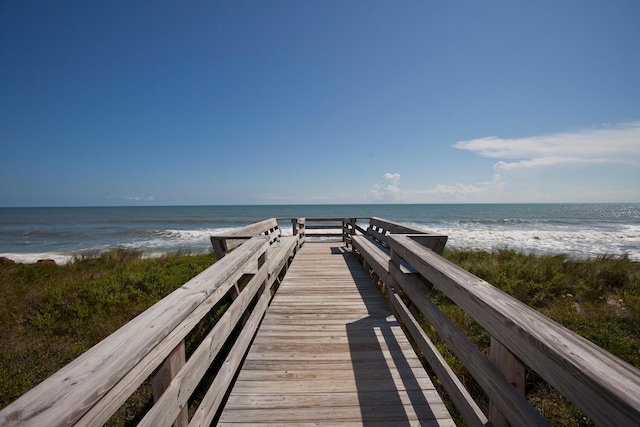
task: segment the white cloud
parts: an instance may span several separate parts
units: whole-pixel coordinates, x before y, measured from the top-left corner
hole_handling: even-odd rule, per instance
[[[454,185],[445,185],[439,184],[432,188],[424,189],[404,189],[400,188],[400,183],[401,175],[397,173],[384,173],[383,181],[373,186],[371,193],[373,199],[379,201],[417,203],[426,202],[449,201],[472,201],[481,198],[486,192],[487,186],[483,185],[477,186],[458,183]]]
[[[455,143],[454,148],[468,150],[487,158],[495,159],[492,170],[487,170],[487,179],[470,183],[440,183],[427,188],[405,189],[400,186],[401,174],[386,172],[381,181],[374,185],[370,195],[372,200],[403,203],[461,202],[466,203],[489,202],[552,202],[621,201],[638,200],[637,178],[640,174],[640,121],[626,124],[581,131],[512,139],[493,137],[481,138]]]
[[[494,165],[494,169],[499,170],[552,166],[564,164],[640,163],[640,121],[616,126],[597,129],[591,129],[569,133],[560,133],[541,136],[518,138],[508,138],[488,137],[456,142],[453,147],[471,151],[488,158],[513,159],[518,161],[508,161],[500,160]]]
[[[371,193],[374,200],[379,200],[402,201],[397,199],[400,192],[399,183],[401,178],[400,174],[396,173],[385,173],[383,177],[383,181],[375,185]]]
[[[383,177],[387,182],[388,184],[393,186],[397,186],[401,178],[400,174],[396,173],[385,173],[384,177]]]
[[[508,170],[520,168],[529,168],[550,166],[554,166],[564,164],[593,164],[610,163],[611,161],[605,158],[596,158],[592,159],[575,157],[543,157],[539,158],[535,158],[530,160],[522,160],[515,162],[509,162],[499,161],[495,163],[494,168],[495,172],[502,170]]]
[[[134,201],[155,201],[155,197],[153,196],[149,196],[143,197],[145,196],[129,196],[124,198],[127,200]]]

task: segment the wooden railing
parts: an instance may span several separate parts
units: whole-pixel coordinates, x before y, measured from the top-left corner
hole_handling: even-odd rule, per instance
[[[218,260],[225,256],[227,252],[234,249],[242,244],[247,240],[255,236],[263,235],[268,237],[270,243],[276,241],[281,235],[281,231],[278,223],[275,218],[271,218],[236,229],[233,231],[223,235],[217,234],[210,236],[211,244]]]
[[[37,386],[0,412],[0,426],[44,426],[103,425],[148,378],[152,378],[155,403],[138,425],[149,426],[176,425],[210,425],[238,368],[272,296],[272,288],[277,282],[279,271],[269,274],[274,265],[283,266],[287,260],[268,259],[271,252],[289,256],[283,251],[269,251],[270,245],[266,235],[250,239],[223,258]],[[205,375],[212,372],[212,366],[217,368],[214,378],[189,420],[187,416],[188,401]],[[185,357],[185,338],[200,325],[204,325],[206,334],[188,360]],[[212,319],[213,314],[226,309],[219,319]]]
[[[147,379],[152,378],[155,403],[140,422],[143,426],[174,425],[209,425],[215,417],[279,281],[291,257],[307,237],[341,237],[348,244],[353,235],[365,233],[354,218],[287,218],[292,221],[294,238],[286,248],[264,235],[249,238],[223,258],[1,411],[0,426],[33,426],[102,425]],[[395,312],[441,382],[468,425],[546,425],[545,421],[523,396],[525,367],[531,368],[596,422],[603,425],[637,425],[640,418],[640,370],[610,354],[468,272],[454,265],[422,244],[415,236],[389,233],[385,236],[390,254],[387,289],[390,302]],[[436,307],[425,290],[425,283],[435,286],[491,334],[491,356],[487,357]],[[483,413],[416,320],[415,313],[424,316],[474,377],[492,402],[488,416]],[[187,413],[190,397],[207,374],[215,374],[201,400]],[[204,329],[206,335],[198,339],[189,358],[185,358],[185,339],[196,329]],[[306,230],[321,230],[309,235]],[[215,312],[225,312],[215,319]]]
[[[369,217],[353,218],[323,217],[311,217],[309,218],[279,218],[279,220],[291,220],[292,224],[293,234],[298,235],[300,240],[303,241],[307,238],[339,238],[348,245],[350,241],[350,237],[357,232],[364,233],[366,231],[356,224],[358,220],[369,220]],[[314,230],[310,233],[306,230]]]
[[[418,243],[409,236],[389,235],[391,258],[389,265],[391,284],[386,288],[393,308],[428,361],[468,425],[473,426],[485,425],[488,421],[418,323],[405,302],[410,302],[430,323],[484,390],[493,405],[488,418],[494,426],[510,424],[514,426],[547,425],[546,421],[528,402],[523,394],[525,366],[529,367],[599,425],[631,426],[640,424],[640,370],[623,361],[468,272],[460,268]],[[424,280],[436,287],[491,334],[491,358],[487,358],[436,306],[428,297],[424,287]],[[402,259],[419,272],[418,276],[405,274],[400,269]]]

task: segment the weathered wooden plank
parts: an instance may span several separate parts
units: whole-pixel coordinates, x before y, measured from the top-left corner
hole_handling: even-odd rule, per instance
[[[308,225],[307,223],[306,228],[308,230],[333,230],[342,231],[342,224],[330,225]]]
[[[525,394],[526,368],[523,363],[496,339],[491,337],[490,349],[492,362],[518,392],[523,395]],[[509,427],[510,424],[500,411],[499,407],[490,400],[489,411],[489,417],[494,427]]]
[[[468,426],[483,426],[487,424],[487,417],[478,406],[467,390],[454,373],[436,347],[428,337],[396,293],[392,301],[395,308],[409,332],[427,360],[430,366],[447,391],[448,394],[454,403],[456,408],[460,412]]]
[[[345,342],[303,343],[282,340],[260,341],[256,342],[253,348],[256,352],[268,354],[275,353],[309,354],[314,355],[321,351],[323,354],[365,352],[371,352],[376,350],[394,352],[403,350],[399,343],[395,341],[387,340],[379,341],[375,339],[371,339],[367,341],[361,340],[354,342],[349,339]]]
[[[390,236],[391,248],[396,251],[425,277],[492,334],[506,347],[596,422],[605,425],[634,425],[640,417],[640,370],[616,357],[529,307],[477,277],[404,236]]]
[[[300,332],[279,332],[275,333],[271,331],[261,331],[260,337],[256,338],[255,345],[273,345],[274,340],[285,345],[292,343],[298,345],[318,345],[335,344],[335,343],[356,345],[361,344],[368,344],[372,342],[371,336],[368,334],[357,335],[352,333],[348,336],[337,334],[334,332],[324,333],[316,331],[311,331],[303,336],[300,336]],[[398,344],[407,344],[410,342],[405,336],[395,336]],[[384,336],[377,334],[378,340],[385,340]],[[370,329],[360,329],[364,332],[368,332]]]
[[[275,371],[292,370],[321,369],[326,371],[333,370],[348,370],[353,371],[354,367],[352,360],[344,360],[340,361],[334,360],[315,360],[311,366],[308,361],[302,360],[263,360],[252,359],[244,361],[242,368],[243,372],[247,370],[270,370]],[[388,371],[389,367],[388,361],[382,358],[377,359],[365,360],[358,361],[357,367],[363,371],[370,371],[375,370]],[[418,359],[406,359],[405,366],[412,368],[417,371],[422,370],[422,365]]]
[[[411,405],[411,399],[415,400],[424,397],[438,400],[438,393],[434,390],[426,391],[410,391],[402,394],[390,395],[376,391],[362,392],[325,393],[300,393],[274,394],[262,396],[231,395],[224,407],[230,409],[269,408],[292,409],[326,407],[330,405],[334,407],[348,407],[359,406],[363,401],[369,406],[378,406],[404,404]]]
[[[392,221],[377,217],[372,217],[369,222],[371,226],[378,227],[383,229],[389,233],[400,234],[414,234],[425,233],[425,231],[414,227],[412,227]]]
[[[450,417],[397,321],[365,273],[350,254],[337,250],[331,251],[337,244],[307,243],[297,254],[269,308],[217,425],[274,423],[282,426],[292,422],[300,426],[308,422],[329,424],[387,422],[396,425],[409,425],[413,422],[423,425],[442,419],[442,425],[452,425]]]
[[[443,313],[412,283],[405,280],[406,278],[393,263],[390,264],[391,274],[395,283],[400,284],[402,289],[425,317],[434,327],[475,379],[513,425],[544,426],[549,425],[546,421],[529,403],[523,395],[517,392],[500,372],[470,340],[456,328],[452,321]]]
[[[223,399],[226,394],[231,383],[258,327],[271,298],[271,288],[266,286],[252,313],[231,349],[221,368],[217,373],[210,387],[200,403],[196,411],[189,424],[191,426],[203,426],[211,424]]]
[[[185,364],[186,360],[185,353],[185,345],[184,341],[182,341],[174,350],[165,361],[154,375],[152,385],[154,400],[154,405],[157,404],[163,394],[170,386],[171,382]],[[176,419],[173,423],[173,427],[183,427],[188,425],[188,412],[186,407],[183,407]]]
[[[405,382],[406,375],[394,377],[385,375],[380,378],[358,378],[352,379],[342,378],[338,380],[331,378],[303,378],[299,380],[284,381],[279,378],[275,378],[269,381],[264,379],[256,380],[238,380],[234,386],[234,392],[239,395],[244,394],[253,395],[257,394],[266,395],[274,394],[278,395],[304,393],[336,393],[351,392],[356,389],[360,392],[379,392],[393,386],[394,392],[405,391],[435,390],[428,376],[420,378],[412,377],[410,381]]]
[[[247,423],[239,422],[222,422],[217,424],[218,427],[272,427],[276,426],[281,427],[293,426],[298,427],[363,427],[363,421],[341,421],[331,420],[329,421],[316,421],[304,422],[296,421],[288,422],[284,421],[262,422],[251,422]],[[455,423],[449,419],[435,420],[426,421],[422,420],[404,421],[400,424],[404,427],[455,427]],[[390,421],[366,420],[366,427],[398,427],[398,421]]]
[[[206,301],[209,305],[224,296],[234,279],[242,276],[244,265],[255,261],[260,252],[265,250],[268,243],[263,238],[251,239],[231,256],[220,261],[194,278],[63,368],[0,412],[0,418],[24,426],[64,426],[76,423],[83,416],[82,424],[103,424],[127,398],[167,357],[190,330],[208,311],[198,309]],[[199,314],[191,316],[195,311]]]
[[[327,381],[340,381],[347,382],[356,380],[356,376],[353,370],[353,365],[350,369],[334,370],[328,372],[315,365],[307,366],[307,369],[284,369],[275,372],[267,370],[252,370],[243,375],[242,381],[281,381],[285,382],[290,381],[310,380]],[[387,372],[383,370],[371,371],[367,379],[376,380],[392,378],[395,379],[400,379],[405,375],[413,375],[417,378],[429,378],[428,374],[424,370],[417,372],[409,366],[404,366],[397,369]]]
[[[416,407],[407,402],[407,404],[387,405],[377,406],[359,405],[351,407],[340,406],[318,407],[305,409],[301,408],[294,410],[287,408],[282,409],[278,408],[235,410],[242,414],[241,422],[266,422],[270,421],[287,422],[310,422],[316,420],[331,420],[336,422],[347,421],[361,421],[365,422],[377,420],[394,421],[400,425],[411,419],[428,421],[436,419],[446,419],[450,416],[444,404],[420,407]],[[223,417],[221,423],[233,421]]]
[[[259,273],[252,278],[250,282],[237,299],[233,302],[213,328],[207,335],[156,403],[147,413],[141,421],[139,426],[157,426],[166,425],[167,421],[174,419],[187,404],[188,400],[211,364],[215,359],[257,292],[267,279],[267,268],[262,268]]]
[[[270,235],[274,234],[281,235],[276,218],[271,218],[258,222],[254,223],[233,231],[226,234],[219,234],[210,236],[211,243],[216,254],[217,259],[223,258],[226,254],[226,252],[236,248],[252,237],[262,235],[269,236],[270,241],[276,239]]]
[[[390,283],[389,272],[389,266],[390,254],[389,249],[367,236],[354,236],[352,240],[353,246],[357,251],[363,257],[365,262],[374,270],[379,279],[385,283]],[[417,271],[405,262],[401,262],[401,268],[404,274],[413,274]]]
[[[293,323],[287,324],[278,323],[269,319],[265,319],[261,326],[261,331],[271,331],[275,332],[284,331],[290,331],[294,333],[298,332],[301,336],[305,333],[311,333],[310,329],[306,325],[302,324],[302,325]],[[335,323],[317,324],[312,332],[317,333],[329,332],[333,333],[336,331],[344,331],[344,322],[342,323]],[[350,329],[355,335],[360,330],[365,332],[371,330],[371,325],[376,325],[376,322],[364,322],[357,325],[353,325]],[[389,327],[398,327],[398,325],[392,325]]]

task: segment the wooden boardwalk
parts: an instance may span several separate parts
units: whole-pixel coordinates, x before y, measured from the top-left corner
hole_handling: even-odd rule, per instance
[[[332,426],[454,426],[453,421],[396,320],[361,266],[339,243],[311,243],[307,242],[296,256],[270,306],[217,424],[227,426],[321,425]]]

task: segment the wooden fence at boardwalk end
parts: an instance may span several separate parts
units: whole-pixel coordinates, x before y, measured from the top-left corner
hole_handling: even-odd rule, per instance
[[[213,236],[212,243],[221,252],[218,261],[8,406],[0,411],[0,426],[59,426],[104,424],[145,381],[153,382],[154,402],[138,425],[200,426],[215,423],[272,298],[299,250],[315,240],[339,239],[384,286],[385,293],[397,318],[468,425],[547,425],[547,421],[529,403],[523,393],[525,371],[530,368],[599,425],[640,425],[640,371],[440,256],[448,237],[378,218],[287,218],[262,221],[224,236]],[[429,298],[429,286],[437,288],[488,331],[492,338],[490,357],[477,348]],[[417,321],[416,316],[425,318],[478,382],[492,403],[488,414],[482,412]],[[198,335],[193,351],[186,355],[184,341]],[[278,223],[291,222],[292,234],[284,236]],[[193,404],[194,391],[205,384],[204,391]]]

